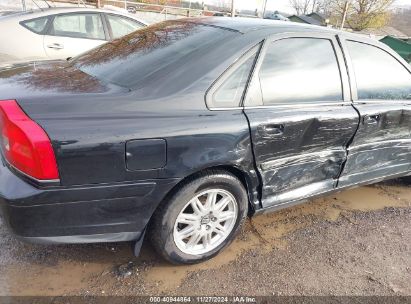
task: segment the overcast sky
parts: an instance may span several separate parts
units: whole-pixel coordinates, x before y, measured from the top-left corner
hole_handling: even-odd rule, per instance
[[[267,5],[267,10],[277,10],[288,13],[294,13],[292,8],[291,8],[289,4],[289,0],[268,0]],[[255,10],[256,8],[261,9],[263,4],[263,0],[234,0],[236,8],[240,9],[244,9]],[[401,5],[410,5],[411,7],[411,0],[396,0],[396,4]],[[224,0],[208,0],[211,2],[217,3],[220,2],[224,2]]]

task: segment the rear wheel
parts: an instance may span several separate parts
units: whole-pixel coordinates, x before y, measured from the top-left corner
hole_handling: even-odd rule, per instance
[[[242,184],[234,175],[221,171],[210,171],[187,182],[173,195],[169,201],[161,206],[156,212],[149,232],[152,243],[156,250],[167,260],[176,264],[191,264],[201,262],[211,258],[217,254],[232,241],[244,220],[247,213],[247,194]]]

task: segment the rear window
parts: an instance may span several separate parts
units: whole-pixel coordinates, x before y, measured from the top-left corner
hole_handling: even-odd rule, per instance
[[[169,81],[171,74],[176,83],[186,78],[191,78],[202,75],[214,65],[219,64],[214,60],[210,60],[204,63],[207,57],[212,51],[226,42],[231,37],[238,34],[232,31],[191,22],[179,21],[166,21],[132,33],[120,39],[108,43],[74,59],[73,63],[84,72],[102,80],[131,89],[137,89],[144,86],[145,82],[156,81],[161,83],[161,80]]]

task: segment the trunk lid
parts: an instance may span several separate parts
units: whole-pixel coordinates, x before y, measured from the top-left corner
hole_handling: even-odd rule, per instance
[[[3,66],[0,70],[0,99],[15,99],[24,104],[27,99],[35,99],[39,97],[47,99],[54,96],[56,102],[59,97],[64,97],[88,94],[94,94],[98,95],[111,93],[128,92],[128,90],[112,84],[105,83],[92,76],[88,75],[66,61],[43,61],[41,62],[34,62],[14,64],[7,66]]]

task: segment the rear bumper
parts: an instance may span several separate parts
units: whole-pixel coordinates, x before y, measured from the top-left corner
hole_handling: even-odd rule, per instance
[[[59,187],[40,189],[28,183],[16,175],[6,166],[0,162],[0,209],[6,224],[13,234],[25,241],[47,243],[83,243],[139,240],[148,222],[154,211],[166,194],[178,183],[179,179],[161,179],[117,184],[81,186],[67,188]]]

